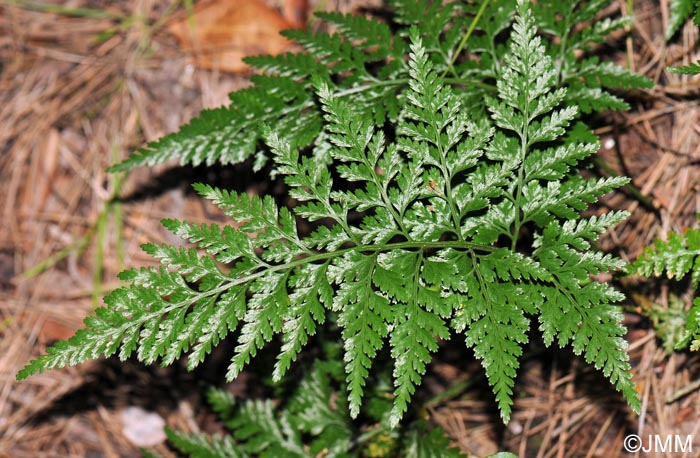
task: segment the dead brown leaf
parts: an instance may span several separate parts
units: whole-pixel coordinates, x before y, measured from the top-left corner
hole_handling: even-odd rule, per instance
[[[46,344],[50,344],[62,340],[67,340],[75,334],[76,329],[73,328],[53,318],[46,318],[41,327],[39,334],[39,341]]]
[[[168,27],[168,31],[176,36],[182,49],[193,54],[196,66],[235,73],[247,72],[250,68],[241,60],[247,56],[265,54],[279,54],[291,49],[292,43],[278,33],[285,29],[293,28],[293,24],[288,21],[276,10],[257,0],[213,0],[196,5],[191,16],[185,13],[176,18]]]

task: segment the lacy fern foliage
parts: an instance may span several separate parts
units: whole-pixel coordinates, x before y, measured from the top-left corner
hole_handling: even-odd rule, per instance
[[[454,94],[464,107],[476,111],[483,110],[484,95],[496,93],[495,80],[500,73],[506,48],[500,44],[511,25],[516,7],[516,0],[503,0],[487,2],[444,2],[428,0],[390,0],[390,6],[394,8],[395,34],[389,25],[377,19],[336,13],[318,13],[319,18],[334,27],[335,33],[297,30],[284,32],[285,36],[302,47],[307,53],[251,57],[245,61],[263,72],[251,77],[252,87],[232,93],[230,106],[205,111],[178,131],[149,144],[115,167],[113,171],[125,171],[137,166],[150,166],[177,158],[181,164],[235,164],[255,156],[255,168],[262,168],[268,159],[263,147],[264,137],[263,125],[273,125],[298,147],[312,146],[316,157],[324,158],[330,143],[323,135],[324,106],[315,94],[314,76],[335,81],[335,96],[350,103],[380,125],[386,121],[397,123],[402,99],[409,89],[411,65],[403,58],[409,51],[409,29],[417,28],[429,60],[436,74],[443,76],[445,84],[460,87]],[[627,103],[609,90],[651,87],[652,81],[609,62],[602,63],[595,57],[577,60],[576,53],[587,52],[612,32],[630,24],[631,18],[608,18],[596,21],[596,16],[611,0],[571,1],[550,0],[539,2],[533,12],[544,37],[544,52],[555,60],[556,85],[569,88],[565,100],[586,112],[628,108]],[[591,27],[574,27],[583,23],[593,23]]]
[[[329,458],[382,458],[391,457],[424,458],[464,458],[457,449],[449,447],[449,441],[439,428],[428,429],[423,421],[419,420],[398,430],[391,430],[386,421],[386,411],[383,407],[388,401],[390,385],[379,382],[370,395],[370,403],[374,405],[362,426],[354,425],[349,416],[347,403],[336,397],[336,385],[342,385],[342,363],[337,360],[318,361],[302,379],[295,391],[278,407],[269,399],[237,403],[230,393],[212,388],[208,394],[209,403],[231,434],[210,436],[202,433],[184,433],[170,429],[166,431],[170,442],[179,453],[188,458],[276,458],[280,457],[313,458],[321,456]]]
[[[700,25],[700,0],[672,0],[670,6],[670,16],[668,26],[665,35],[666,40],[670,40],[687,20],[692,16],[694,25]],[[683,75],[696,75],[700,74],[700,62],[694,62],[685,66],[672,66],[667,68],[670,72]]]
[[[308,46],[318,60],[310,84],[323,115],[311,121],[313,110],[300,109],[296,116],[309,119],[310,133],[319,138],[312,155],[305,152],[309,133],[295,124],[260,128],[278,174],[282,175],[297,206],[280,208],[271,197],[256,197],[199,184],[194,189],[222,209],[238,226],[201,225],[166,219],[164,226],[195,246],[188,248],[149,244],[143,249],[161,262],[162,268],[131,269],[119,277],[130,284],[113,292],[73,338],[57,344],[20,372],[19,379],[40,371],[117,353],[122,360],[135,353],[140,362],[169,364],[186,353],[189,369],[198,366],[215,345],[231,333],[238,333],[236,350],[226,377],[233,380],[265,344],[282,336],[273,378],[279,381],[330,314],[342,330],[349,413],[359,415],[373,363],[382,349],[387,346],[393,362],[393,398],[389,424],[397,426],[441,341],[461,332],[483,365],[504,421],[509,421],[519,360],[534,322],[548,345],[570,346],[607,377],[636,410],[639,406],[629,370],[618,302],[623,296],[607,285],[590,281],[590,275],[624,267],[620,260],[596,251],[592,245],[601,233],[626,218],[624,211],[585,218],[581,213],[600,196],[628,182],[624,177],[582,179],[576,167],[597,150],[598,144],[578,141],[571,128],[579,113],[568,94],[581,88],[561,81],[589,81],[570,68],[598,68],[588,73],[602,85],[613,68],[590,60],[576,67],[568,50],[556,61],[536,29],[536,17],[528,3],[519,2],[506,47],[494,50],[490,64],[494,85],[483,110],[470,111],[461,92],[448,83],[427,38],[431,31],[414,24],[407,31],[408,60],[403,64],[401,35],[389,46],[385,43],[389,30],[358,18],[326,14],[358,47],[336,38],[320,44],[308,31],[289,34]],[[373,77],[359,67],[374,59],[388,61],[385,77],[404,70],[406,88],[389,104],[381,102],[368,109],[369,99],[350,104],[347,92],[323,69],[325,65],[360,83]],[[308,102],[294,94],[292,80],[301,76],[284,63],[311,58],[287,55],[258,62],[291,80],[277,91],[279,106],[308,107]],[[262,106],[258,112],[240,113],[217,125],[243,129],[248,123],[272,120]],[[217,154],[217,133],[200,145],[190,126],[180,133],[199,148]],[[433,6],[441,12],[431,19],[443,24],[453,16],[449,6]],[[511,22],[506,14],[485,33],[499,34]],[[398,21],[412,25],[411,10],[407,5]],[[298,221],[312,222],[310,235],[299,231]],[[439,39],[454,44],[459,34],[448,32]],[[580,50],[590,38],[573,37]],[[384,113],[396,122],[387,130]],[[260,95],[252,92],[235,96],[244,99]]]
[[[683,235],[675,232],[669,233],[667,241],[657,240],[652,247],[647,247],[632,265],[632,272],[649,277],[653,275],[658,276],[665,274],[670,279],[681,280],[689,275],[693,289],[697,291],[700,281],[700,228],[690,228]],[[681,311],[680,318],[678,312],[672,308],[665,314],[674,314],[684,322],[684,329],[677,334],[674,342],[668,346],[680,350],[689,347],[694,351],[700,350],[700,297],[696,297],[690,310],[685,313]]]
[[[688,18],[692,16],[695,24],[700,23],[700,1],[696,0],[671,0],[670,5],[670,15],[667,28],[665,32],[665,37],[667,41],[671,39],[688,19]]]

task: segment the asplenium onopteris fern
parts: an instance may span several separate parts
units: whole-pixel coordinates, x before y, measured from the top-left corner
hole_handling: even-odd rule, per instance
[[[324,114],[322,137],[328,141],[327,159],[320,165],[316,157],[300,153],[296,133],[262,128],[276,167],[299,205],[279,208],[271,197],[252,197],[199,184],[194,188],[241,225],[220,227],[166,219],[165,226],[198,248],[148,244],[143,249],[162,262],[162,267],[128,270],[119,278],[132,284],[114,291],[74,337],[51,348],[19,373],[19,379],[39,371],[116,353],[123,359],[134,353],[147,364],[160,359],[166,365],[187,352],[189,368],[194,368],[221,339],[238,329],[238,341],[226,378],[233,379],[268,341],[280,334],[282,343],[273,377],[280,379],[331,310],[342,332],[350,414],[358,416],[368,375],[379,350],[388,344],[393,362],[394,397],[390,420],[398,424],[440,341],[460,332],[482,362],[505,422],[510,418],[514,382],[533,319],[547,344],[570,345],[605,374],[636,410],[639,406],[630,373],[618,303],[623,296],[607,285],[590,281],[590,275],[622,267],[623,262],[590,246],[602,232],[627,217],[623,211],[585,218],[580,213],[600,196],[628,181],[624,177],[585,179],[577,174],[576,165],[597,151],[597,144],[576,142],[567,132],[578,111],[576,106],[565,104],[567,90],[558,83],[561,74],[539,38],[529,4],[520,2],[507,47],[495,74],[496,91],[484,100],[490,116],[471,117],[459,95],[438,73],[417,26],[409,31],[408,87],[397,101],[400,107],[394,130],[384,131],[384,123],[342,97],[326,75],[316,75],[312,83]],[[303,236],[297,228],[298,219],[317,223],[312,233]]]
[[[408,33],[409,27],[417,27],[434,71],[443,77],[443,83],[458,88],[454,93],[464,107],[476,112],[482,112],[484,96],[496,94],[495,83],[506,48],[501,43],[512,22],[516,0],[472,2],[444,2],[428,0],[390,0],[389,5],[394,9],[394,28],[378,19],[335,13],[318,13],[319,17],[336,29],[333,33],[307,30],[286,31],[285,36],[300,45],[307,53],[252,57],[246,61],[263,72],[251,77],[252,87],[232,93],[230,106],[204,111],[177,132],[150,143],[112,170],[125,171],[137,166],[158,164],[176,158],[183,164],[237,164],[255,155],[255,167],[260,169],[268,158],[261,146],[263,136],[262,125],[274,125],[299,147],[313,146],[316,159],[327,160],[325,153],[331,145],[323,135],[323,107],[315,93],[312,75],[334,80],[335,97],[346,100],[380,125],[384,122],[396,123],[401,106],[400,101],[408,87],[410,67],[404,57],[409,52]],[[556,85],[569,88],[566,101],[577,105],[585,112],[627,108],[627,104],[607,89],[651,87],[652,81],[609,62],[599,62],[596,56],[578,60],[575,53],[588,52],[593,44],[603,41],[608,34],[630,23],[630,18],[595,20],[597,15],[611,0],[569,1],[552,0],[540,2],[533,12],[544,37],[545,53],[554,59],[557,74]],[[593,21],[590,27],[575,27]]]

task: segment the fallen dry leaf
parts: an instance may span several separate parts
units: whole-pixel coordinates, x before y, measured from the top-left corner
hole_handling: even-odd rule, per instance
[[[67,340],[75,334],[76,329],[73,328],[63,323],[51,318],[46,318],[41,327],[39,334],[39,341],[46,344],[50,344],[62,340]]]
[[[696,411],[694,407],[689,405],[682,408],[676,413],[674,420],[674,424],[678,425],[683,423],[687,421],[692,421],[692,416],[696,414]]]
[[[241,60],[247,56],[265,54],[279,54],[291,49],[292,43],[278,34],[281,30],[293,28],[293,24],[283,18],[279,12],[257,0],[214,0],[197,4],[191,16],[185,13],[177,17],[168,27],[168,31],[176,36],[182,49],[193,54],[197,66],[235,73],[246,72],[250,68]]]

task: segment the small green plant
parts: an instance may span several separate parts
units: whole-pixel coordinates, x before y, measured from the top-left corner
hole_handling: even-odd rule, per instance
[[[675,295],[671,294],[668,299],[668,306],[657,303],[651,303],[642,307],[641,314],[649,318],[657,336],[659,339],[665,352],[670,355],[675,350],[682,350],[688,346],[687,338],[688,334],[687,324],[688,314],[685,301],[681,298]]]
[[[315,362],[290,396],[283,396],[280,406],[270,399],[236,402],[230,393],[217,389],[211,389],[207,396],[209,403],[231,434],[221,436],[211,436],[200,433],[182,433],[170,429],[166,430],[170,444],[184,456],[191,458],[276,458],[280,457],[301,458],[313,458],[321,456],[328,458],[388,458],[395,457],[418,458],[465,458],[457,449],[449,447],[449,441],[439,428],[428,429],[424,421],[419,419],[404,425],[398,430],[389,428],[388,415],[392,402],[390,376],[387,370],[375,378],[367,400],[368,408],[362,426],[350,420],[347,402],[338,393],[344,391],[343,370],[339,352],[335,351],[333,357]]]
[[[692,287],[697,291],[700,280],[700,229],[690,229],[683,234],[673,232],[669,234],[667,241],[657,240],[652,247],[647,247],[632,265],[632,272],[646,276],[666,274],[670,279],[681,280],[690,275]],[[664,315],[667,328],[662,328],[662,332],[667,331],[669,318],[675,318],[673,325],[673,342],[669,342],[667,346],[677,350],[681,350],[689,347],[694,351],[700,350],[700,297],[696,297],[690,310],[686,312],[677,308],[671,307]]]
[[[626,102],[604,88],[647,87],[649,80],[594,57],[575,58],[611,32],[629,23],[629,18],[603,20],[582,28],[573,26],[592,21],[606,1],[568,2],[563,1],[451,3],[395,0],[396,35],[381,21],[329,13],[320,16],[335,25],[339,33],[286,32],[309,53],[249,59],[266,73],[253,77],[255,87],[231,94],[232,106],[207,112],[180,131],[143,149],[113,170],[153,164],[177,157],[184,163],[235,163],[255,155],[255,168],[272,161],[271,171],[283,177],[296,206],[280,208],[270,196],[258,197],[197,184],[194,189],[221,208],[238,226],[201,225],[166,219],[162,224],[197,248],[147,244],[143,250],[161,261],[162,267],[127,270],[119,277],[130,285],[115,290],[75,336],[52,347],[17,374],[20,379],[37,372],[116,353],[122,360],[135,353],[140,362],[170,364],[186,353],[191,370],[229,333],[237,333],[238,345],[225,378],[233,380],[264,345],[280,334],[281,348],[273,375],[279,381],[311,338],[330,316],[341,329],[349,414],[358,417],[374,360],[386,344],[393,362],[393,395],[388,424],[397,427],[440,342],[459,332],[482,362],[505,423],[509,420],[519,359],[535,322],[547,345],[570,346],[609,379],[636,411],[640,407],[631,377],[618,302],[624,297],[608,285],[591,281],[590,275],[623,268],[624,262],[591,246],[601,233],[626,218],[625,211],[587,217],[581,214],[602,195],[628,182],[622,177],[584,179],[577,170],[598,148],[597,139],[580,120],[580,112],[627,108]],[[309,221],[312,233],[301,233],[298,222]]]

